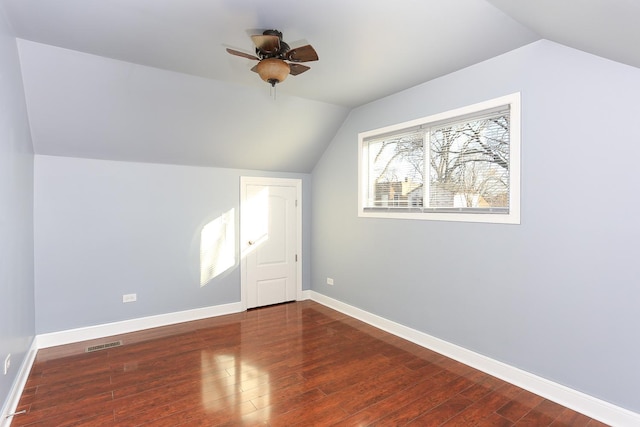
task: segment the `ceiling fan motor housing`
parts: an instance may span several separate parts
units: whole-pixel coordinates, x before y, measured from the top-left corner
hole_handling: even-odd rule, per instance
[[[257,46],[255,50],[257,55],[262,59],[272,58],[285,59],[285,54],[290,50],[290,46],[282,40],[283,34],[279,31],[274,29],[264,30],[262,35],[265,36],[277,37],[277,43],[273,45],[273,49],[266,49],[267,46],[272,46],[269,44],[262,46]]]
[[[263,35],[272,35],[276,36],[281,39],[282,39],[283,35],[279,30],[273,29],[268,29],[263,31]]]

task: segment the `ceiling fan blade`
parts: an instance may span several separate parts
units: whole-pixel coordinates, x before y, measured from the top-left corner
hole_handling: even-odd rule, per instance
[[[260,59],[253,55],[251,55],[246,53],[231,49],[227,48],[226,51],[231,54],[237,56],[255,60],[259,60]]]
[[[318,56],[314,48],[310,45],[305,45],[291,50],[286,53],[286,59],[296,62],[305,62],[314,61],[318,60]]]
[[[253,35],[251,37],[254,43],[258,49],[264,52],[268,53],[272,53],[277,52],[280,48],[280,38],[275,35]]]
[[[310,69],[310,67],[301,64],[294,63],[290,64],[289,63],[290,69],[290,74],[294,76],[302,73]]]

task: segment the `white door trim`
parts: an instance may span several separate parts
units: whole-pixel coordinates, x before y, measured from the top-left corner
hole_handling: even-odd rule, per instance
[[[239,237],[240,241],[239,245],[241,273],[241,305],[243,311],[247,309],[247,271],[246,258],[244,255],[248,243],[242,240],[242,217],[246,194],[246,185],[253,185],[278,186],[291,186],[295,187],[297,204],[296,209],[296,252],[297,256],[296,269],[296,300],[303,300],[302,287],[302,180],[298,179],[263,177],[254,177],[240,176],[240,230]]]

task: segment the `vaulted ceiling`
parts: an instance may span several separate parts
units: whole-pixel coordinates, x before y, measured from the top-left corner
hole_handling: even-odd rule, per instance
[[[632,0],[323,0],[0,0],[18,41],[35,153],[107,159],[296,172],[310,172],[349,112],[353,108],[542,39],[546,39],[640,68],[639,31],[640,2]],[[255,61],[226,54],[225,47],[251,53],[254,47],[249,36],[270,28],[279,29],[292,47],[311,43],[319,54],[319,61],[306,64],[312,69],[278,84],[275,101],[271,96],[269,86],[250,70]]]

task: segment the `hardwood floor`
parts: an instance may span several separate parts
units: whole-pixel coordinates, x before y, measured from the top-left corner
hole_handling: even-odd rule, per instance
[[[109,338],[39,350],[17,410],[27,413],[14,416],[11,426],[221,426],[244,425],[295,426],[403,426],[599,426],[603,424],[521,389],[311,301],[304,301],[251,310],[247,312],[132,333]],[[122,346],[86,353],[85,347],[122,339]]]

